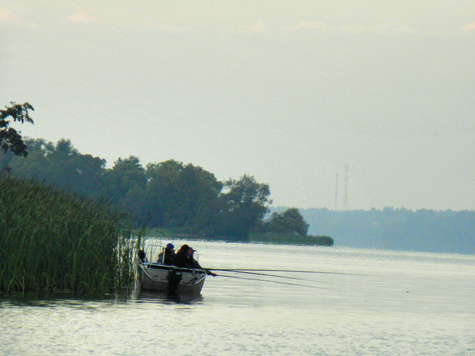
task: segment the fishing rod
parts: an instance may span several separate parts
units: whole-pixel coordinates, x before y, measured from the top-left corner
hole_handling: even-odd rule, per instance
[[[225,275],[221,274],[217,276],[228,278],[231,278],[245,280],[257,281],[270,283],[287,285],[304,287],[318,289],[326,289],[330,290],[332,289],[315,286],[300,284],[287,282],[279,281],[268,280],[256,278],[251,278],[235,276]]]
[[[318,281],[307,279],[296,277],[283,276],[279,275],[264,273],[255,272],[239,270],[227,270],[224,272],[229,272],[236,273],[253,275],[271,277],[278,278],[295,280],[299,280],[303,281],[310,282],[322,283],[327,284],[326,282]]]
[[[208,269],[216,271],[229,272],[234,272],[238,273],[243,272],[277,272],[294,273],[298,273],[321,274],[333,274],[350,275],[367,276],[369,275],[363,274],[350,273],[342,272],[335,272],[321,271],[299,270],[294,270],[272,269],[244,269],[246,268],[240,269],[220,269],[208,268]]]

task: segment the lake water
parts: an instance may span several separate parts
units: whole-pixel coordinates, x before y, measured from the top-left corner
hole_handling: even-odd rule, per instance
[[[326,273],[287,273],[265,272],[289,278],[219,272],[220,276],[207,278],[200,297],[193,299],[168,300],[165,296],[150,293],[133,293],[128,300],[71,298],[15,299],[0,300],[0,354],[5,355],[321,355],[475,355],[475,255],[432,254],[336,248],[242,244],[193,241],[189,244],[199,251],[201,266],[217,268],[243,268],[315,271]],[[173,241],[178,247],[183,241]]]

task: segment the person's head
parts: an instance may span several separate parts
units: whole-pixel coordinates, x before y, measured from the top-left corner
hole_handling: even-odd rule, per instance
[[[168,243],[166,247],[167,250],[169,250],[173,251],[174,249],[174,245],[172,243]]]
[[[182,252],[188,254],[190,249],[190,247],[186,244],[185,244],[181,246],[179,250],[179,252]]]

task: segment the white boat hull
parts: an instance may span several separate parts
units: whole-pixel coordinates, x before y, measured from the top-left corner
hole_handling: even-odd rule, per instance
[[[169,279],[172,273],[181,274],[181,278],[176,289],[176,293],[199,294],[203,287],[207,272],[201,269],[180,268],[173,266],[164,265],[157,263],[150,263],[146,262],[138,264],[139,270],[140,285],[142,290],[156,291],[161,292],[170,292],[169,287]]]

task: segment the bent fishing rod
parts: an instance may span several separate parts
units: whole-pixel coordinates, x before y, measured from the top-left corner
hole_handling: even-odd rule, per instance
[[[226,269],[222,269],[208,268],[209,270],[227,272],[233,272],[237,273],[252,272],[256,273],[261,272],[272,272],[293,273],[297,273],[320,274],[330,274],[351,275],[364,276],[368,276],[370,275],[353,273],[341,272],[318,271],[302,270],[295,270],[273,269],[250,269],[242,268]]]
[[[231,278],[244,280],[257,281],[270,283],[286,285],[295,286],[305,287],[309,288],[320,289],[334,290],[333,289],[309,285],[294,283],[280,281],[268,280],[256,278],[250,278],[246,277],[234,276],[220,274],[219,277]]]
[[[218,270],[221,271],[232,273],[246,274],[250,275],[261,276],[277,278],[295,280],[297,280],[309,282],[322,283],[327,284],[327,283],[320,281],[318,281],[296,277],[285,276],[273,274],[248,271],[240,270]]]

